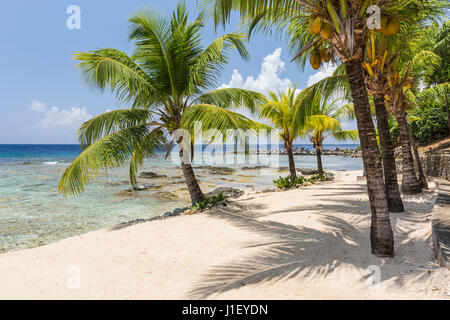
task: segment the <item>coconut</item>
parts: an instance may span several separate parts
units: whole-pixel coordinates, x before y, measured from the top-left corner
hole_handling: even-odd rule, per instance
[[[311,54],[310,58],[310,62],[312,67],[316,70],[320,68],[322,61],[322,59],[320,53],[316,50]]]
[[[328,63],[330,61],[331,57],[330,53],[325,49],[323,49],[320,51],[321,59],[322,61],[326,63]]]
[[[389,22],[389,18],[386,16],[382,16],[381,19],[380,23],[381,25],[381,30],[386,30],[387,27]]]
[[[332,36],[333,29],[332,28],[328,23],[325,23],[322,27],[321,34],[324,39],[330,39]]]
[[[389,22],[387,26],[387,31],[389,35],[393,35],[399,32],[400,28],[400,21],[396,18],[392,18],[388,20],[390,21]]]
[[[320,32],[321,31],[322,23],[320,17],[318,17],[310,21],[309,26],[309,32],[312,34],[316,34]]]

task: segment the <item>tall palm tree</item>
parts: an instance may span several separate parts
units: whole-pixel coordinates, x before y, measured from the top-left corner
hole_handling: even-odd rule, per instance
[[[134,41],[135,48],[131,56],[116,49],[103,49],[75,54],[82,77],[88,84],[101,89],[108,88],[117,95],[119,101],[128,104],[130,108],[107,112],[84,123],[78,131],[78,136],[84,152],[67,168],[60,181],[59,189],[63,194],[78,195],[83,191],[88,181],[92,179],[99,169],[119,167],[129,161],[131,182],[136,183],[135,175],[144,158],[155,154],[163,149],[171,151],[174,144],[178,146],[182,169],[193,204],[203,201],[204,196],[192,168],[189,147],[194,143],[196,122],[201,123],[203,132],[208,129],[215,129],[224,132],[228,129],[237,129],[239,133],[245,128],[255,127],[256,123],[230,109],[245,107],[254,112],[258,104],[264,98],[261,94],[240,89],[219,89],[207,91],[216,87],[216,81],[220,71],[228,61],[229,54],[236,49],[246,59],[248,54],[241,34],[231,33],[218,38],[205,48],[201,47],[201,32],[204,27],[203,14],[199,15],[193,22],[188,22],[188,15],[184,4],[180,3],[170,19],[165,18],[150,10],[143,10],[131,16],[130,40]]]
[[[388,50],[386,46],[382,41],[389,37],[381,38],[380,34],[377,38],[375,32],[371,32],[366,53],[366,62],[364,62],[364,78],[368,89],[373,98],[375,110],[378,133],[382,156],[384,177],[389,211],[394,212],[404,212],[404,207],[399,188],[398,182],[394,149],[394,145],[390,134],[389,119],[389,113],[385,103],[386,86],[388,86],[387,73],[388,68],[386,66],[392,62],[388,60]]]
[[[387,102],[397,119],[402,149],[403,167],[402,191],[406,194],[411,194],[420,193],[422,188],[427,188],[427,182],[425,177],[415,141],[410,129],[408,122],[408,108],[414,107],[416,103],[416,99],[413,88],[418,86],[420,81],[425,78],[435,70],[440,64],[441,60],[439,56],[423,47],[419,37],[422,31],[417,27],[407,29],[409,37],[408,48],[403,50],[401,54],[397,54],[388,66],[387,71],[387,79],[386,94]],[[419,174],[418,178],[415,171],[412,147],[414,147]]]
[[[358,140],[358,130],[342,130],[341,121],[345,119],[354,119],[354,113],[353,106],[349,103],[338,107],[338,103],[344,99],[339,98],[329,102],[329,99],[323,97],[321,93],[317,92],[311,101],[303,100],[301,104],[309,104],[311,107],[310,115],[307,119],[304,134],[308,136],[313,145],[316,150],[317,162],[318,170],[320,174],[324,173],[323,169],[322,158],[323,143],[325,139],[331,136],[339,141]]]
[[[304,125],[306,120],[307,108],[302,108],[303,112],[300,112],[300,95],[298,95],[295,87],[293,88],[290,87],[286,92],[279,91],[278,94],[271,91],[266,99],[266,103],[261,107],[260,116],[270,121],[273,127],[280,130],[280,136],[284,144],[289,160],[290,175],[295,179],[297,177],[293,151],[293,143],[301,134],[301,129]]]
[[[396,10],[396,6],[391,5],[402,1],[393,0],[387,1],[308,0],[206,0],[207,4],[211,2],[216,24],[225,23],[229,19],[231,10],[239,10],[242,16],[254,18],[262,22],[263,29],[270,30],[275,26],[286,32],[290,39],[291,47],[301,48],[295,58],[305,61],[305,57],[311,55],[311,61],[315,68],[320,67],[321,59],[325,60],[337,58],[344,64],[354,105],[360,138],[372,215],[371,239],[372,253],[378,256],[386,256],[390,257],[394,255],[394,240],[390,221],[384,182],[382,164],[377,142],[375,128],[372,119],[367,91],[364,81],[362,66],[368,29],[366,10],[370,4],[379,5],[382,10]],[[318,62],[318,54],[321,50],[326,52],[320,57]],[[259,23],[251,23],[252,28]],[[420,5],[419,0],[415,5]]]

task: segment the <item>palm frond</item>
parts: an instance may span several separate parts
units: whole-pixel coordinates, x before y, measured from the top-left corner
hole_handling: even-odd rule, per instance
[[[153,119],[153,115],[151,111],[140,109],[121,109],[104,113],[87,121],[81,125],[77,132],[78,134],[78,139],[83,149],[87,147],[96,141],[113,132],[149,122]]]
[[[148,155],[154,153],[166,142],[160,129],[150,130],[149,126],[145,124],[124,129],[110,134],[92,144],[81,153],[66,170],[61,179],[58,187],[60,192],[66,196],[78,196],[83,192],[87,183],[94,178],[99,169],[104,168],[115,168],[120,167],[130,160],[135,150],[145,150]]]
[[[253,115],[257,112],[261,105],[265,100],[265,98],[263,94],[253,91],[235,88],[222,88],[204,94],[197,98],[193,103],[208,104],[215,105],[225,109],[244,109],[249,110]]]
[[[335,139],[339,141],[343,141],[343,142],[351,140],[354,141],[358,141],[359,137],[359,133],[358,130],[346,130],[342,131],[339,131],[335,132],[332,134]]]
[[[181,123],[181,128],[188,130],[193,137],[197,124],[201,124],[201,130],[204,138],[216,142],[223,142],[213,135],[218,132],[223,136],[227,130],[234,130],[239,138],[244,142],[248,134],[263,129],[270,129],[269,127],[261,123],[251,120],[240,114],[220,107],[215,105],[207,104],[198,104],[188,108],[184,114]]]
[[[85,82],[91,86],[97,87],[103,90],[108,87],[112,92],[116,93],[118,100],[132,103],[133,107],[149,108],[153,102],[151,98],[157,90],[157,86],[152,78],[141,69],[134,59],[131,58],[124,53],[116,49],[107,48],[94,51],[86,52],[76,52],[73,58],[79,62],[78,67]]]

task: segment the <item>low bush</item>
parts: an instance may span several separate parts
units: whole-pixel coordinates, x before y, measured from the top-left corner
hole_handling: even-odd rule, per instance
[[[279,179],[273,180],[274,185],[278,188],[281,189],[291,189],[300,186],[304,185],[306,183],[315,183],[319,181],[323,181],[327,178],[323,175],[317,174],[316,175],[312,175],[309,179],[303,176],[298,176],[295,180],[292,176],[282,177],[277,178]]]
[[[209,206],[213,206],[222,201],[228,198],[227,194],[221,193],[216,196],[210,197],[205,197],[205,199],[201,202],[197,202],[196,205],[191,207],[190,209],[192,210],[197,209],[201,211],[209,207]]]

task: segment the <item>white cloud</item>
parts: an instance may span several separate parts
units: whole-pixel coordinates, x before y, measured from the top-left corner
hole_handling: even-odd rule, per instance
[[[284,90],[293,85],[292,82],[289,78],[281,78],[281,74],[285,68],[285,62],[281,60],[282,49],[278,48],[271,54],[265,57],[262,63],[260,73],[256,79],[252,76],[248,76],[245,81],[243,77],[237,69],[234,69],[230,82],[228,84],[224,84],[219,88],[240,88],[266,93],[269,91]]]
[[[81,108],[73,107],[69,110],[61,109],[55,106],[51,107],[47,107],[45,103],[39,101],[33,100],[30,106],[30,109],[43,115],[43,119],[42,117],[35,126],[40,129],[44,131],[53,130],[66,130],[71,131],[78,128],[82,123],[93,117],[87,112],[86,108]]]
[[[327,77],[331,76],[334,72],[336,70],[337,66],[330,63],[326,64],[324,64],[322,68],[317,72],[309,76],[307,83],[308,87]]]
[[[47,109],[46,105],[44,103],[34,100],[33,100],[30,106],[30,110],[31,109],[37,112],[45,112]]]

